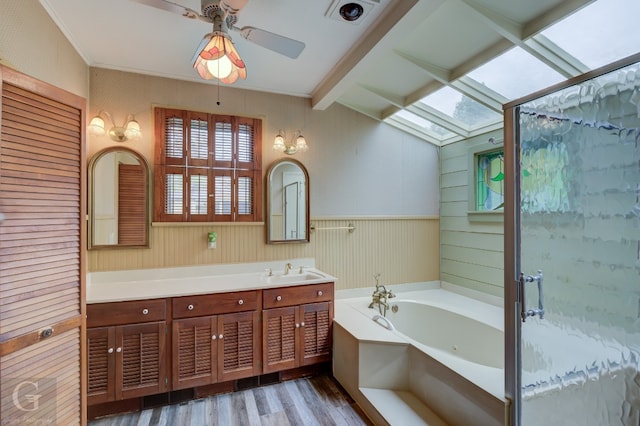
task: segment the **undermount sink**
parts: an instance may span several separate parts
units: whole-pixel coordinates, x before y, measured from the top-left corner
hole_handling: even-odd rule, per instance
[[[325,279],[325,277],[320,274],[311,272],[295,273],[284,274],[282,273],[277,274],[275,273],[272,275],[266,277],[266,282],[274,284],[282,284],[299,283],[303,284],[312,281]]]

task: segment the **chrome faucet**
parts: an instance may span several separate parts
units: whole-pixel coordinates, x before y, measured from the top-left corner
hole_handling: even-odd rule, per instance
[[[387,290],[384,285],[379,284],[381,274],[379,272],[373,276],[376,282],[376,286],[374,291],[372,295],[372,301],[369,306],[369,308],[374,308],[374,306],[377,306],[379,311],[382,316],[386,316],[386,312],[389,307],[388,299],[396,297],[395,295],[391,290]]]
[[[284,275],[286,275],[290,272],[289,271],[293,269],[293,265],[290,263],[286,263],[284,269]]]

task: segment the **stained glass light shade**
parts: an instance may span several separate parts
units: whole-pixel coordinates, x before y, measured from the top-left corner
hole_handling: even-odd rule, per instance
[[[194,60],[193,66],[201,77],[206,80],[217,78],[222,82],[226,84],[232,84],[239,78],[246,79],[246,68],[236,49],[228,35],[223,32],[215,32],[206,35],[198,47]]]

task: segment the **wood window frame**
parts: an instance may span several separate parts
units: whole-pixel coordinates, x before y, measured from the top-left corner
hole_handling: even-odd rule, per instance
[[[485,154],[500,151],[504,152],[504,145],[502,139],[494,142],[488,142],[477,144],[469,148],[467,153],[468,161],[467,175],[468,177],[468,206],[467,217],[469,222],[493,222],[498,223],[503,222],[504,214],[503,209],[491,211],[484,210],[479,212],[476,208],[477,202],[477,193],[476,184],[478,157]]]
[[[154,222],[262,222],[262,123],[261,119],[157,107],[154,111],[155,125],[154,208]],[[191,214],[190,179],[192,175],[206,175],[208,191],[207,214]],[[201,120],[207,122],[207,159],[190,157],[191,120]],[[167,174],[182,175],[182,204],[180,213],[171,214],[166,212],[167,194]],[[219,176],[231,176],[231,186],[230,211],[216,213],[216,202],[215,179]],[[251,178],[251,211],[247,214],[239,214],[238,180],[247,177]],[[181,120],[182,132],[176,132],[177,139],[182,139],[182,144],[173,151],[174,156],[167,156],[167,130],[166,121],[172,118]],[[253,153],[251,161],[243,161],[246,156],[241,148],[242,137],[242,129],[252,129]],[[231,130],[231,141],[224,139],[216,141],[218,125]],[[223,158],[217,158],[216,153],[219,143],[224,150]]]

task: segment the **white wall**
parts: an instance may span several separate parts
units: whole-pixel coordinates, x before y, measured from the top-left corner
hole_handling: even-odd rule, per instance
[[[89,89],[89,68],[57,27],[37,0],[1,0],[0,5],[0,64],[4,65],[78,95],[87,98]]]

